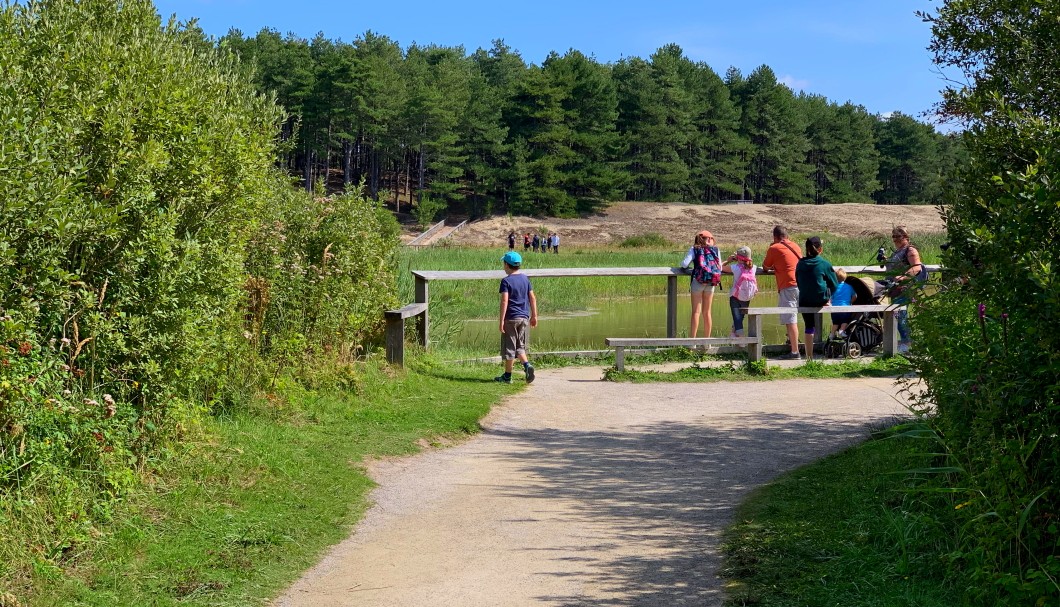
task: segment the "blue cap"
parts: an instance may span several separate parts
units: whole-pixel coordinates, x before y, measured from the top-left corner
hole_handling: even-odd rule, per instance
[[[502,261],[507,264],[511,266],[520,266],[522,261],[521,256],[517,252],[513,251],[509,251],[503,256]]]

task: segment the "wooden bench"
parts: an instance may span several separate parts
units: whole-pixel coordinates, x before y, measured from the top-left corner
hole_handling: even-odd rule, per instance
[[[421,334],[426,331],[426,314],[428,307],[428,303],[413,303],[395,310],[388,310],[384,312],[386,324],[385,330],[386,352],[387,361],[398,366],[403,366],[404,360],[404,344],[405,322],[407,318],[420,317],[419,325]]]
[[[825,333],[823,319],[824,313],[867,313],[878,312],[883,314],[883,351],[886,356],[893,356],[897,351],[897,313],[904,310],[906,306],[873,304],[867,305],[832,306],[818,307],[747,307],[745,323],[748,337],[760,338],[762,331],[762,316],[789,314],[793,312],[816,314],[815,325],[819,329],[815,335],[815,343],[821,343]],[[753,345],[748,347],[750,361],[764,360],[762,353],[762,345],[759,340]]]
[[[615,368],[619,371],[624,371],[625,347],[672,347],[677,346],[692,347],[706,347],[724,345],[748,346],[749,352],[756,347],[760,350],[759,337],[728,337],[726,338],[606,338],[604,342],[615,350]]]

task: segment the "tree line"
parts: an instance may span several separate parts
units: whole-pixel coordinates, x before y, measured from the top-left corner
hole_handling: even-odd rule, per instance
[[[319,36],[308,40],[266,29],[249,38],[234,29],[218,41],[250,64],[256,84],[289,111],[280,136],[286,144],[280,162],[310,189],[321,180],[336,186],[364,182],[368,193],[400,205],[427,195],[471,216],[498,213],[569,215],[607,200],[715,202],[739,199],[765,203],[876,202],[890,204],[937,203],[944,183],[964,156],[958,139],[904,114],[875,115],[853,102],[838,103],[818,95],[792,92],[766,64],[747,75],[732,67],[722,77],[707,64],[690,60],[675,43],[661,47],[647,59],[631,57],[606,65],[576,50],[550,54],[539,66],[528,63],[501,40],[467,55],[463,48],[413,44],[405,49],[386,36],[368,32],[347,43]]]

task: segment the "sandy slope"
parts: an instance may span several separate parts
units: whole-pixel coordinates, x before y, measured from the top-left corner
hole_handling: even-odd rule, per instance
[[[944,231],[944,225],[935,206],[893,206],[862,204],[809,205],[695,205],[670,203],[618,202],[598,214],[583,218],[565,219],[502,216],[471,222],[450,238],[453,243],[465,246],[502,246],[507,233],[513,229],[519,234],[546,229],[560,233],[562,246],[600,246],[618,242],[626,237],[655,232],[678,244],[688,243],[697,230],[708,229],[714,233],[719,244],[725,246],[769,241],[772,227],[779,223],[799,234],[824,232],[841,236],[888,236],[893,225],[905,224],[913,234]]]

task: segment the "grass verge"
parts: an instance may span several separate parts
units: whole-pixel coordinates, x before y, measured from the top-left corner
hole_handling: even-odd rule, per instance
[[[830,605],[949,607],[960,603],[954,582],[945,580],[945,562],[955,543],[937,519],[955,511],[944,493],[930,491],[932,480],[903,470],[921,469],[930,462],[921,440],[890,438],[870,441],[790,473],[756,492],[741,506],[734,525],[726,532],[724,576],[726,580],[730,606],[785,606]]]
[[[621,371],[612,368],[605,370],[605,381],[640,383],[667,382],[679,383],[729,381],[757,381],[804,378],[820,379],[870,377],[896,377],[909,371],[908,361],[902,356],[874,358],[871,362],[848,361],[829,363],[813,361],[794,367],[767,366],[764,362],[749,362],[738,359],[728,360],[727,364],[703,366],[696,362],[689,367],[672,372],[644,371],[629,369]],[[648,362],[631,360],[626,364],[649,364],[657,361]]]
[[[368,458],[407,455],[429,444],[450,442],[478,431],[478,420],[503,396],[520,388],[493,382],[496,366],[443,366],[424,359],[399,373],[384,367],[358,366],[345,379],[346,389],[314,391],[289,383],[259,402],[253,410],[212,419],[199,440],[190,443],[149,481],[149,485],[118,508],[111,525],[94,544],[79,548],[80,555],[56,567],[33,567],[33,590],[23,603],[33,605],[120,606],[259,605],[282,589],[316,561],[324,549],[342,539],[368,506],[367,495],[373,485],[362,467]]]

